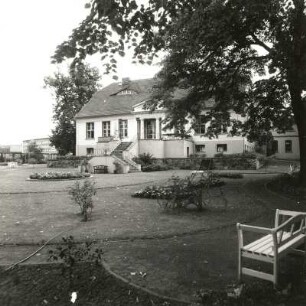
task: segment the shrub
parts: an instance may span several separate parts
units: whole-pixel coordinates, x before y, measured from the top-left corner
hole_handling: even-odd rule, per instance
[[[142,166],[141,170],[144,172],[163,171],[164,171],[172,169],[173,168],[169,166],[164,164],[149,164],[151,165],[146,165]]]
[[[83,184],[79,183],[81,182],[76,182],[73,187],[70,188],[69,193],[70,194],[73,201],[78,205],[79,205],[81,212],[82,217],[83,215],[83,221],[87,221],[92,212],[93,206],[93,197],[96,193],[95,183],[88,180],[85,180]]]
[[[36,164],[39,162],[34,158],[29,158],[28,161],[29,164]]]
[[[215,168],[232,169],[240,170],[249,169],[256,169],[256,161],[259,160],[262,164],[265,160],[262,156],[252,152],[244,152],[246,153],[238,154],[226,154],[220,153],[216,154],[214,160],[214,164]]]
[[[161,186],[148,186],[142,190],[136,192],[132,195],[133,197],[158,199],[158,202],[161,207],[165,209],[169,209],[185,208],[191,204],[195,205],[198,209],[198,210],[202,210],[206,200],[207,199],[203,198],[209,194],[202,192],[210,188],[222,186],[225,182],[220,181],[217,176],[216,176],[211,173],[202,173],[201,177],[199,178],[196,177],[197,174],[193,174],[183,179],[176,176],[172,176],[165,185]]]
[[[68,271],[69,280],[69,284],[72,288],[74,278],[73,271],[74,268],[77,263],[91,262],[98,266],[101,265],[102,257],[103,253],[102,249],[98,248],[93,250],[92,245],[93,247],[93,242],[86,242],[82,244],[77,244],[74,240],[73,236],[66,237],[62,237],[64,244],[58,246],[53,250],[49,250],[49,256],[48,261],[63,261],[63,266],[62,273],[64,274]]]
[[[89,158],[88,157],[72,156],[65,156],[63,157],[59,157],[56,159],[48,160],[47,163],[47,167],[54,168],[76,168],[80,165],[84,164],[84,163],[88,162]]]
[[[152,154],[148,153],[142,153],[144,154],[139,154],[139,156],[138,157],[134,157],[133,160],[135,162],[143,166],[150,165],[152,165],[154,163],[155,159],[154,159]]]

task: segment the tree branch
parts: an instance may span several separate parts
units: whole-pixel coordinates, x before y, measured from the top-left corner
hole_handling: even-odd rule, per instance
[[[258,37],[253,33],[249,34],[251,35],[255,43],[260,46],[264,48],[266,51],[270,52],[273,50],[265,44],[265,43],[258,39]]]

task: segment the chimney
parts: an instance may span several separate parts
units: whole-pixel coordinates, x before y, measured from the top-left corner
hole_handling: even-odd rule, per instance
[[[122,86],[126,86],[129,85],[130,81],[130,78],[128,77],[124,78],[122,78]]]

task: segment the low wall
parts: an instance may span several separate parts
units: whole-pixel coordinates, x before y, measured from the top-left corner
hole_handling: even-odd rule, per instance
[[[201,170],[213,169],[220,170],[228,169],[239,170],[252,170],[259,169],[263,164],[259,159],[251,157],[240,156],[234,157],[221,157],[209,158],[203,157],[196,156],[188,158],[164,158],[154,160],[158,164],[165,164],[171,167],[176,168],[182,169]]]

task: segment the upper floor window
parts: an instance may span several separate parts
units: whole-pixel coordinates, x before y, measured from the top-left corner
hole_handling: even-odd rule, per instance
[[[128,120],[119,120],[119,136],[120,138],[124,138],[128,136]]]
[[[198,134],[205,134],[205,127],[206,123],[204,119],[204,116],[200,116],[200,117],[197,122],[195,126],[195,133]]]
[[[86,138],[89,139],[94,139],[94,122],[87,122],[86,125]]]
[[[103,121],[102,124],[102,137],[110,137],[110,121]]]
[[[285,140],[285,153],[292,153],[292,140]]]

